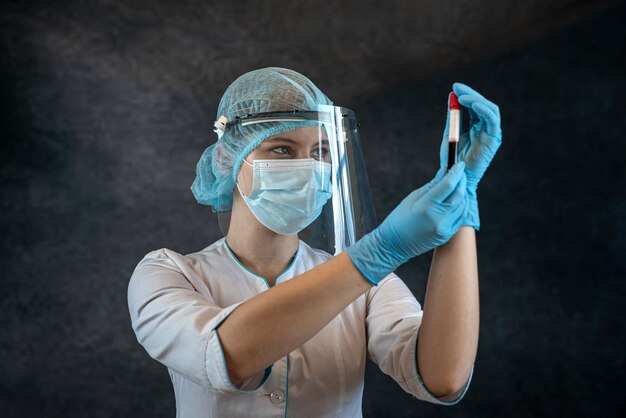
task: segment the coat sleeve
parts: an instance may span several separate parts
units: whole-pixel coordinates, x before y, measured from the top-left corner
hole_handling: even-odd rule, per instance
[[[418,372],[416,355],[418,331],[421,324],[423,311],[414,296],[402,280],[392,273],[382,280],[377,287],[373,287],[367,297],[367,309],[366,324],[368,357],[386,374],[390,376],[407,392],[419,399],[436,404],[449,406],[458,403],[464,396],[469,386],[473,373],[473,366],[469,377],[463,388],[457,392],[439,398],[433,395],[427,388]]]
[[[189,259],[173,251],[166,249],[160,249],[148,253],[139,263],[132,274],[128,288],[128,303],[132,326],[138,341],[150,356],[164,365],[212,391],[223,393],[253,393],[270,377],[271,366],[237,386],[230,381],[222,348],[216,329],[244,300],[225,307],[217,306],[210,296],[202,295],[193,286],[203,281],[190,265]]]

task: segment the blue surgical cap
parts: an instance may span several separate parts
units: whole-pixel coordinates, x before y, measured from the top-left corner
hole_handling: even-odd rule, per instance
[[[206,148],[197,164],[196,176],[191,189],[198,203],[211,206],[215,212],[229,211],[232,207],[232,195],[238,173],[244,159],[267,138],[284,132],[303,127],[302,123],[294,122],[265,122],[246,126],[239,124],[228,127],[216,143]],[[225,116],[230,122],[237,116],[243,116],[256,113],[301,110],[315,110],[318,105],[332,105],[333,103],[305,76],[292,70],[276,67],[269,67],[248,72],[240,76],[228,87],[219,104],[216,119]]]

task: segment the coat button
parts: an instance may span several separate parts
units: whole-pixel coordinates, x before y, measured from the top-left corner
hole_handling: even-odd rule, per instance
[[[270,393],[270,399],[272,403],[277,404],[281,404],[285,402],[285,394],[283,391],[279,390],[274,390],[274,391]]]

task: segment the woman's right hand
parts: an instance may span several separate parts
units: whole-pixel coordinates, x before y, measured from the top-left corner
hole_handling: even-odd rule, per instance
[[[355,265],[368,280],[375,285],[383,278],[402,264],[412,258],[444,244],[457,232],[461,225],[469,203],[466,192],[466,182],[465,165],[461,160],[446,173],[441,168],[431,182],[409,194],[389,215],[381,225],[346,250]]]

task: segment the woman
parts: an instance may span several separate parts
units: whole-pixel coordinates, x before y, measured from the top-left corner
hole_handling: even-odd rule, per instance
[[[362,186],[365,172],[345,171],[356,152],[344,152],[354,128],[349,112],[341,111],[308,79],[295,71],[273,67],[247,72],[231,84],[220,101],[216,129],[219,140],[201,156],[192,190],[198,202],[212,206],[219,213],[231,213],[225,237],[196,253],[183,255],[165,248],[148,253],[133,272],[128,289],[129,310],[137,338],[150,355],[167,367],[174,386],[178,417],[294,416],[299,417],[360,417],[366,357],[372,360],[407,392],[424,401],[451,406],[462,399],[471,379],[478,341],[479,311],[475,232],[479,227],[476,187],[502,141],[498,107],[470,88],[457,82],[453,87],[460,103],[468,108],[472,119],[470,132],[463,135],[458,162],[447,172],[447,132],[440,148],[441,168],[431,182],[409,194],[377,228],[354,224],[368,216]],[[405,284],[393,272],[400,264],[435,248],[423,310]],[[331,206],[332,233],[312,235],[334,239],[334,256],[301,240],[306,230],[322,220]]]

